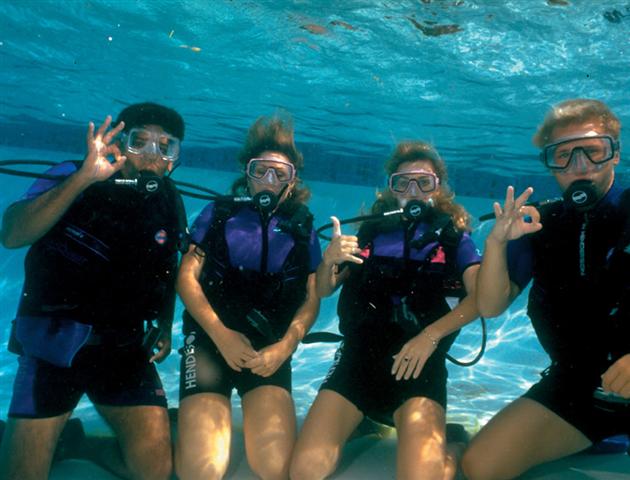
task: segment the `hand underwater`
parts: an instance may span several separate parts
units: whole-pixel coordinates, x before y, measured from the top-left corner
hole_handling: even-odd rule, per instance
[[[514,187],[508,186],[505,201],[503,209],[497,201],[493,206],[496,222],[488,237],[498,242],[502,243],[519,238],[527,234],[533,233],[543,228],[540,222],[540,214],[536,208],[525,204],[533,192],[533,188],[529,187],[515,200],[514,197]],[[530,221],[526,221],[526,217],[529,217]]]
[[[394,355],[394,363],[392,367],[391,374],[396,376],[396,380],[400,381],[401,379],[408,380],[412,377],[416,379],[419,377],[426,362],[436,349],[439,342],[440,341],[425,329],[417,335],[404,344],[398,354]]]
[[[339,265],[346,262],[351,262],[359,264],[363,263],[363,259],[358,256],[360,250],[357,237],[352,235],[342,235],[341,231],[340,220],[336,217],[332,215],[331,219],[333,226],[333,230],[332,239],[325,251],[323,255],[323,260],[326,265]]]
[[[240,372],[246,366],[247,362],[259,355],[252,347],[251,343],[247,337],[241,333],[223,326],[216,334],[212,336],[214,341],[229,367],[236,371]]]
[[[614,393],[627,399],[630,399],[630,354],[627,354],[620,358],[614,363],[608,369],[602,376],[602,386],[604,391]]]
[[[87,181],[91,183],[105,180],[122,168],[126,161],[126,157],[122,155],[118,146],[114,139],[124,127],[124,122],[120,122],[115,128],[107,131],[112,121],[112,116],[107,116],[95,135],[94,131],[95,125],[90,121],[86,138],[88,151],[85,158],[82,166],[79,172],[86,177]],[[109,157],[113,157],[115,162],[110,162]]]
[[[153,363],[154,362],[161,363],[167,358],[171,351],[172,345],[172,341],[171,334],[162,333],[162,335],[157,343],[158,350],[155,354],[150,357],[149,362]]]
[[[257,357],[251,359],[243,365],[246,368],[250,368],[253,373],[262,377],[268,377],[274,374],[290,355],[290,353],[282,342],[277,342],[258,351]]]

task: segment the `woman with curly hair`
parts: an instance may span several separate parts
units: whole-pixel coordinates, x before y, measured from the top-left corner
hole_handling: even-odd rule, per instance
[[[334,234],[317,271],[317,289],[320,296],[327,296],[343,284],[339,297],[338,312],[344,340],[337,351],[334,362],[307,417],[297,443],[291,467],[291,477],[296,480],[325,478],[335,470],[344,444],[365,416],[395,426],[398,435],[397,478],[451,478],[455,472],[454,457],[447,453],[445,433],[446,387],[447,374],[445,357],[460,328],[478,316],[473,294],[480,257],[469,235],[469,217],[463,208],[454,202],[454,195],[448,185],[445,164],[435,149],[426,142],[400,142],[385,166],[388,177],[388,188],[380,193],[372,209],[373,214],[404,208],[403,215],[387,215],[378,220],[364,221],[357,236],[342,235],[338,220],[333,217]],[[446,297],[464,297],[451,311]]]

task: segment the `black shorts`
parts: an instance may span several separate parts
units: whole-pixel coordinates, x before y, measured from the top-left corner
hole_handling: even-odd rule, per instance
[[[398,352],[400,348],[373,347],[369,348],[350,345],[346,342],[342,342],[335,355],[334,361],[320,389],[332,390],[341,395],[356,406],[365,416],[382,423],[393,425],[393,413],[408,400],[415,397],[423,397],[431,399],[446,409],[447,396],[446,391],[447,373],[444,354],[436,352],[429,358],[418,378],[397,381],[391,370],[394,360],[391,356]]]
[[[148,362],[148,356],[141,346],[116,347],[88,346],[80,350],[70,368],[62,368],[32,357],[23,355],[18,358],[19,366],[14,384],[13,395],[9,411],[9,417],[20,418],[50,418],[72,411],[76,406],[85,392],[94,404],[110,406],[167,406],[166,396],[155,365]]]
[[[585,435],[591,442],[596,443],[606,438],[619,434],[630,434],[630,405],[607,402],[594,398],[594,392],[601,384],[601,372],[588,372],[584,369],[572,368],[557,365],[553,365],[541,373],[542,379],[527,391],[523,396],[541,404],[562,418]]]
[[[227,363],[214,343],[205,332],[198,328],[192,330],[185,336],[184,345],[180,351],[182,355],[180,373],[180,401],[188,396],[199,393],[216,393],[230,398],[233,388],[237,389],[238,394],[242,397],[248,392],[258,387],[271,385],[280,387],[291,393],[292,386],[291,357],[286,360],[272,376],[264,377],[254,374],[248,369],[244,369],[240,372],[233,370]]]

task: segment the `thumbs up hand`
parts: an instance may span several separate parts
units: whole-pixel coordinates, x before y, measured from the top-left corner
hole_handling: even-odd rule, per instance
[[[347,262],[352,262],[358,264],[363,264],[363,259],[358,256],[360,250],[357,237],[353,235],[342,235],[340,222],[337,217],[332,216],[331,219],[333,226],[333,232],[332,239],[325,251],[323,255],[323,259],[324,263],[330,266],[337,265]]]

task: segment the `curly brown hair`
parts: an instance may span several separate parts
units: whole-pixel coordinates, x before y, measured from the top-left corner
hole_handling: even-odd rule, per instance
[[[462,206],[454,202],[455,195],[448,184],[448,177],[446,165],[435,148],[427,142],[421,141],[403,141],[398,144],[385,164],[385,170],[388,176],[396,172],[403,163],[418,161],[429,161],[432,165],[435,172],[440,182],[440,187],[437,193],[433,196],[434,206],[437,210],[450,216],[455,227],[462,231],[470,231],[470,216]],[[372,213],[380,213],[398,208],[398,201],[390,190],[387,188],[377,193],[377,199],[371,209]]]
[[[309,190],[298,176],[304,165],[304,159],[302,154],[295,146],[293,122],[289,115],[283,116],[275,115],[270,117],[266,116],[259,117],[249,129],[243,146],[236,159],[244,170],[249,160],[255,158],[268,151],[281,153],[286,156],[296,169],[296,184],[290,195],[281,206],[282,211],[292,211],[300,205],[306,203],[311,195]],[[247,176],[244,174],[232,184],[231,193],[235,195],[247,195]]]

